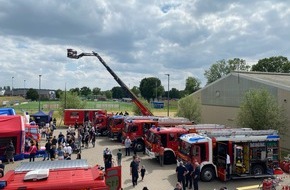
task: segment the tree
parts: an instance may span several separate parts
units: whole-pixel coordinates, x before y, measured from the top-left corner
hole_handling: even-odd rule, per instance
[[[136,115],[143,115],[139,107],[135,104],[133,104],[132,109],[133,114]],[[139,99],[138,97],[139,101],[141,101],[143,105],[149,109],[151,113],[152,113],[150,104],[144,99]]]
[[[239,126],[243,127],[247,127],[259,130],[264,129],[275,129],[281,131],[279,132],[285,131],[286,127],[287,120],[284,114],[282,107],[280,107],[275,99],[267,90],[263,89],[256,89],[254,90],[250,90],[245,93],[243,100],[240,106],[240,110],[237,117],[237,122]]]
[[[130,90],[138,97],[140,95],[140,91],[138,87],[136,86],[135,86]]]
[[[162,95],[164,91],[164,87],[162,85],[161,87],[161,82],[158,78],[152,77],[148,77],[150,78],[145,78],[141,80],[139,89],[142,97],[144,97],[149,103],[151,98],[152,99],[157,98],[161,96]]]
[[[99,95],[101,93],[101,89],[97,87],[95,87],[95,89],[94,87],[92,91],[93,95]]]
[[[75,93],[73,92],[77,93],[78,97],[80,94],[80,89],[78,88],[73,88],[68,91]]]
[[[250,65],[247,65],[245,60],[237,58],[233,58],[235,59],[231,59],[227,61],[229,69],[230,69],[230,73],[232,71],[248,71],[250,69]]]
[[[176,116],[181,117],[187,118],[191,121],[193,121],[196,123],[200,122],[201,118],[201,107],[199,101],[195,99],[192,95],[185,97],[178,101],[178,107],[177,111]]]
[[[112,92],[109,90],[105,90],[107,91],[103,91],[102,94],[106,96],[107,99],[112,99]]]
[[[56,98],[59,99],[61,94],[63,91],[61,89],[57,89],[56,92]]]
[[[232,59],[234,60],[228,60],[227,63],[224,59],[219,61],[218,61],[209,68],[209,70],[206,70],[204,74],[205,78],[207,78],[207,84],[209,84],[224,76],[225,76],[231,72],[231,71],[238,70],[248,71],[250,67],[251,66],[247,65],[245,60],[237,58]]]
[[[172,88],[169,92],[169,97],[170,99],[174,98],[175,99],[179,99],[180,97],[179,89],[178,91],[176,88]],[[164,93],[167,94],[167,93],[168,92]],[[167,98],[167,95],[166,96]]]
[[[258,63],[252,66],[252,71],[270,72],[285,73],[289,73],[290,71],[290,63],[287,58],[288,57],[278,56],[276,57],[265,58],[258,61]]]
[[[81,109],[85,108],[86,104],[86,101],[82,101],[76,92],[62,92],[60,96],[60,102],[59,113],[63,113],[64,111],[64,109]]]
[[[80,89],[80,93],[81,95],[86,97],[91,94],[91,89],[88,87],[85,86]]]
[[[38,100],[39,96],[39,95],[36,89],[34,89],[30,88],[26,93],[26,99],[30,99],[30,100],[34,101]]]
[[[111,91],[112,91],[112,98],[118,99],[122,99],[122,98],[126,97],[126,95],[123,89],[121,88],[123,87],[115,86],[117,87],[113,87]]]
[[[201,84],[200,80],[197,79],[193,77],[188,77],[186,80],[186,86],[184,91],[188,94],[191,94],[196,91],[200,89],[200,84]]]

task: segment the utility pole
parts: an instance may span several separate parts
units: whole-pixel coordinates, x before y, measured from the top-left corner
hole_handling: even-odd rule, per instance
[[[23,97],[26,98],[26,93],[25,86],[26,80],[24,80],[24,88]]]
[[[12,90],[11,88],[12,92],[12,97],[13,95],[13,87],[14,89],[13,84],[14,77],[12,77]]]
[[[64,101],[64,109],[66,109],[66,82],[65,84],[65,88]]]
[[[39,99],[39,103],[38,108],[40,112],[40,97],[41,83],[41,76],[43,75],[39,75],[39,93],[38,91]]]
[[[167,116],[169,116],[169,82],[170,74],[164,74],[168,76],[168,87],[167,100],[167,105],[168,103],[167,108]]]
[[[157,101],[157,96],[158,98],[157,93],[157,80],[156,83],[156,103]]]

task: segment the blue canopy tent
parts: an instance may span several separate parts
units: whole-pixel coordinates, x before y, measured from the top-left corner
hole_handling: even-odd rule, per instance
[[[31,115],[31,117],[33,117],[36,124],[40,126],[38,127],[42,127],[47,123],[49,123],[51,119],[50,119],[51,117],[47,114],[46,114],[42,111],[40,111],[36,113]]]

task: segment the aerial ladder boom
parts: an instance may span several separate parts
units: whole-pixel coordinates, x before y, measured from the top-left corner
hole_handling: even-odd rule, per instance
[[[94,56],[98,58],[99,60],[113,77],[116,81],[123,89],[132,99],[132,100],[141,111],[142,114],[146,116],[153,116],[152,112],[145,106],[142,103],[137,97],[134,93],[132,93],[125,83],[118,77],[115,73],[106,63],[99,54],[95,52],[89,53],[82,53],[78,55],[77,56],[77,51],[76,51],[72,49],[67,49],[67,57],[75,59],[78,59],[84,56]]]

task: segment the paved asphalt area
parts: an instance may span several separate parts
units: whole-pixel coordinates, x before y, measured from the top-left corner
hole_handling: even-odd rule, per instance
[[[145,165],[146,169],[147,170],[143,181],[139,178],[137,186],[133,187],[132,184],[130,172],[130,162],[132,161],[132,157],[133,153],[129,156],[125,157],[125,150],[123,144],[110,139],[106,137],[97,137],[96,146],[93,148],[91,144],[90,144],[88,149],[82,149],[82,159],[86,159],[91,167],[97,164],[104,166],[103,159],[103,150],[108,147],[112,151],[113,157],[116,161],[116,156],[118,149],[122,149],[123,156],[122,161],[122,187],[124,190],[128,190],[132,189],[137,190],[142,190],[144,186],[147,186],[149,190],[173,190],[177,181],[176,175],[175,171],[176,165],[165,165],[162,167],[158,164],[157,160],[152,159],[142,153],[137,154],[141,157],[141,161],[140,165]],[[243,187],[255,185],[262,183],[262,179],[247,179],[243,180],[239,180],[226,182],[221,182],[217,180],[210,182],[199,182],[199,190],[212,190],[214,189],[219,190],[219,188],[226,186],[230,190],[234,190],[238,187]],[[19,166],[21,162],[26,162],[30,160],[26,159],[24,160],[18,161],[13,164],[6,164],[5,172]],[[282,189],[283,185],[290,184],[290,178],[288,174],[283,175],[284,180],[281,184],[277,189]],[[61,130],[63,134],[67,134],[66,133],[65,129],[59,129],[55,131],[54,135],[58,135]],[[43,140],[40,144],[40,146],[44,146],[45,142]],[[72,154],[72,159],[76,159],[76,154]],[[36,158],[36,161],[42,161],[42,158]]]

